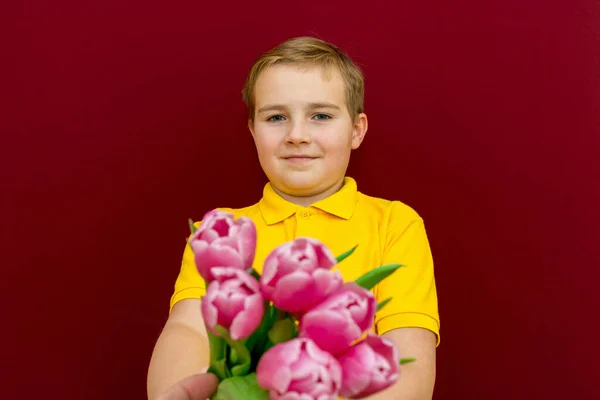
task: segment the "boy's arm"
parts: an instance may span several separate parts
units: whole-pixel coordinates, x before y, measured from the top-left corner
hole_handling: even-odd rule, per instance
[[[376,286],[376,295],[379,302],[391,297],[392,301],[376,315],[376,327],[379,334],[390,339],[396,344],[401,358],[417,358],[416,362],[401,365],[399,382],[387,390],[369,398],[376,400],[431,400],[434,388],[436,365],[436,348],[439,343],[439,318],[433,260],[423,220],[411,209],[397,202],[392,209],[389,219],[385,247],[382,264],[400,263],[405,265]]]
[[[175,304],[155,346],[150,363],[147,379],[147,392],[149,400],[154,400],[162,393],[184,378],[199,373],[209,365],[209,349],[204,322],[200,311],[201,299],[184,299]]]

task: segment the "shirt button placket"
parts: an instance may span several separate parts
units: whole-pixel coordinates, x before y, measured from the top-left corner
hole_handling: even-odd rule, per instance
[[[297,236],[310,237],[310,219],[312,214],[309,210],[305,209],[299,209],[296,214],[297,218]]]

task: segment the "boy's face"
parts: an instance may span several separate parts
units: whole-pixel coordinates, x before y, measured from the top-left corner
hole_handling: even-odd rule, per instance
[[[326,72],[322,67],[314,66],[308,67],[282,64],[270,67],[261,73],[255,85],[255,110],[254,122],[248,122],[255,141],[260,163],[266,175],[275,188],[288,195],[299,197],[318,196],[323,193],[329,194],[337,190],[343,181],[349,161],[351,150],[358,148],[362,141],[367,129],[366,115],[362,114],[352,119],[346,105],[346,95],[344,82],[338,70],[334,68]]]

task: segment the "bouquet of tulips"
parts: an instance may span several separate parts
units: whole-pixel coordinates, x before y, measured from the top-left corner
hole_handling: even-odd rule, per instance
[[[385,389],[397,381],[401,364],[415,360],[401,359],[393,342],[372,333],[375,313],[391,299],[378,304],[370,290],[402,265],[398,264],[383,266],[370,271],[355,281],[344,283],[340,273],[332,268],[354,252],[355,247],[336,257],[320,242],[311,238],[299,238],[275,248],[265,260],[261,274],[252,268],[255,255],[257,234],[255,226],[250,218],[242,217],[236,219],[231,214],[215,210],[207,213],[198,229],[190,222],[191,235],[187,242],[194,253],[196,267],[208,286],[201,306],[209,340],[210,352],[210,371],[220,378],[219,388],[213,398],[219,400],[242,399],[313,399],[362,398]]]

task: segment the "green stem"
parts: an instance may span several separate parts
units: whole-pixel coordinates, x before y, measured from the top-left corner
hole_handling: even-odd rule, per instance
[[[238,362],[233,365],[230,368],[232,376],[236,376],[245,375],[249,372],[251,364],[251,358],[250,353],[248,349],[242,341],[233,340],[230,336],[228,330],[223,327],[219,325],[215,325],[215,330],[220,333],[225,341],[229,346],[231,350],[235,352],[235,356],[230,358],[231,362],[233,357]]]
[[[213,373],[218,376],[221,380],[226,378],[230,375],[228,371],[226,366],[227,352],[227,345],[223,339],[215,335],[207,329],[207,333],[209,341],[209,349],[210,357],[209,368],[209,372]]]

